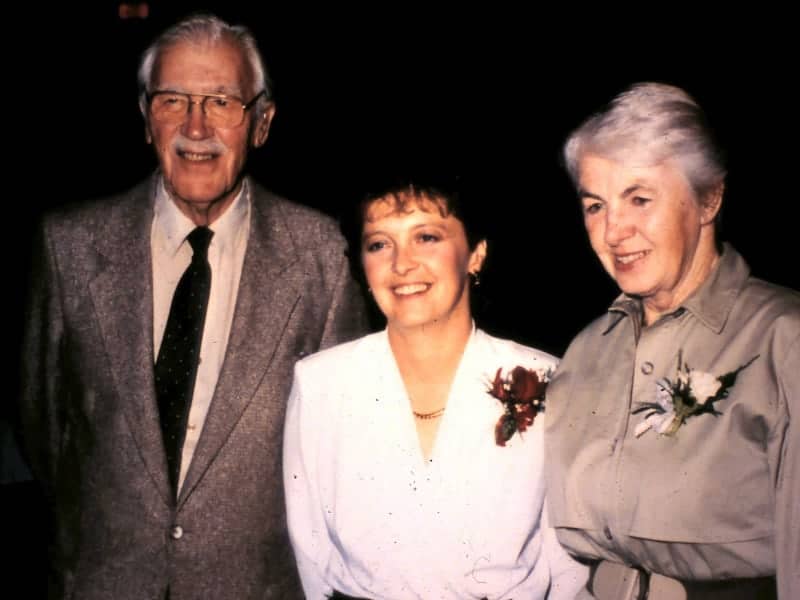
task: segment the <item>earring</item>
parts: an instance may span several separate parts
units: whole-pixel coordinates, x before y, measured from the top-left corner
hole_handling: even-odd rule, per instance
[[[470,280],[471,278],[471,283],[473,287],[478,287],[480,284],[480,279],[479,272],[475,271],[477,272],[469,272]]]

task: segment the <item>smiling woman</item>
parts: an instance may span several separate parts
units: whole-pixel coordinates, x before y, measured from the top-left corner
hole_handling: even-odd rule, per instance
[[[453,598],[544,598],[573,598],[583,588],[588,572],[557,545],[544,508],[542,425],[534,407],[536,393],[520,393],[526,381],[546,381],[556,364],[555,358],[537,350],[490,336],[473,325],[470,294],[489,250],[480,219],[472,219],[471,205],[476,202],[459,178],[395,180],[370,192],[359,206],[350,233],[350,253],[387,322],[385,330],[304,359],[297,364],[284,435],[284,471],[289,529],[307,598]],[[496,437],[497,423],[503,423],[502,436]]]
[[[567,140],[564,156],[583,207],[584,222],[593,251],[622,292],[606,313],[585,328],[571,344],[548,389],[547,472],[553,522],[563,546],[594,564],[591,589],[599,600],[631,600],[800,598],[800,547],[797,528],[800,486],[800,294],[751,277],[747,264],[731,245],[716,240],[718,215],[723,199],[726,171],[699,106],[685,91],[668,85],[647,83],[632,86],[601,112],[587,119]]]
[[[687,179],[673,160],[650,166],[619,162],[588,153],[580,161],[579,194],[582,200],[585,224],[592,247],[606,270],[624,292],[642,298],[646,324],[653,323],[660,315],[675,309],[706,277],[719,258],[714,242],[714,218],[720,206],[722,187],[714,188],[704,199],[699,199]]]
[[[426,328],[430,334],[430,328],[437,327],[463,331],[461,337],[465,337],[471,328],[468,275],[477,276],[481,269],[486,253],[486,240],[482,239],[470,249],[462,222],[448,211],[445,202],[405,191],[386,195],[367,206],[362,237],[362,261],[370,290],[389,324],[389,331],[409,331],[415,328]]]

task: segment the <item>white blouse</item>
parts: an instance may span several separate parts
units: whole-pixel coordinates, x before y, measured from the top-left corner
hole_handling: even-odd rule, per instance
[[[374,599],[499,599],[574,598],[583,588],[589,573],[562,549],[548,525],[544,502],[542,414],[524,434],[517,433],[502,447],[495,443],[494,428],[503,411],[501,403],[486,392],[498,368],[505,374],[518,364],[544,373],[557,365],[555,357],[474,329],[457,370],[429,461],[423,458],[408,398],[385,330],[319,353],[298,362],[288,407],[284,441],[284,474],[289,530],[307,600],[321,600],[336,590],[349,595]]]

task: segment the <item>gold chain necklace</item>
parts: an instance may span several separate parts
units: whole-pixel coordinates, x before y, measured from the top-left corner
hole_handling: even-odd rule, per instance
[[[433,419],[441,416],[445,412],[445,407],[436,410],[428,413],[422,413],[412,410],[413,413],[416,418],[424,420]]]

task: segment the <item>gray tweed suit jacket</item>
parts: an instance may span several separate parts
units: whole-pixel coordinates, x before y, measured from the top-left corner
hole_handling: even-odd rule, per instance
[[[23,434],[28,458],[54,507],[53,598],[135,600],[163,598],[169,585],[171,600],[292,598],[302,597],[286,531],[280,457],[285,406],[296,358],[359,335],[367,330],[362,301],[349,276],[343,242],[333,221],[317,212],[285,201],[251,183],[253,202],[250,234],[226,356],[202,435],[177,504],[171,495],[154,391],[150,238],[155,180],[146,181],[125,194],[47,215],[43,223],[26,325],[22,387]]]

